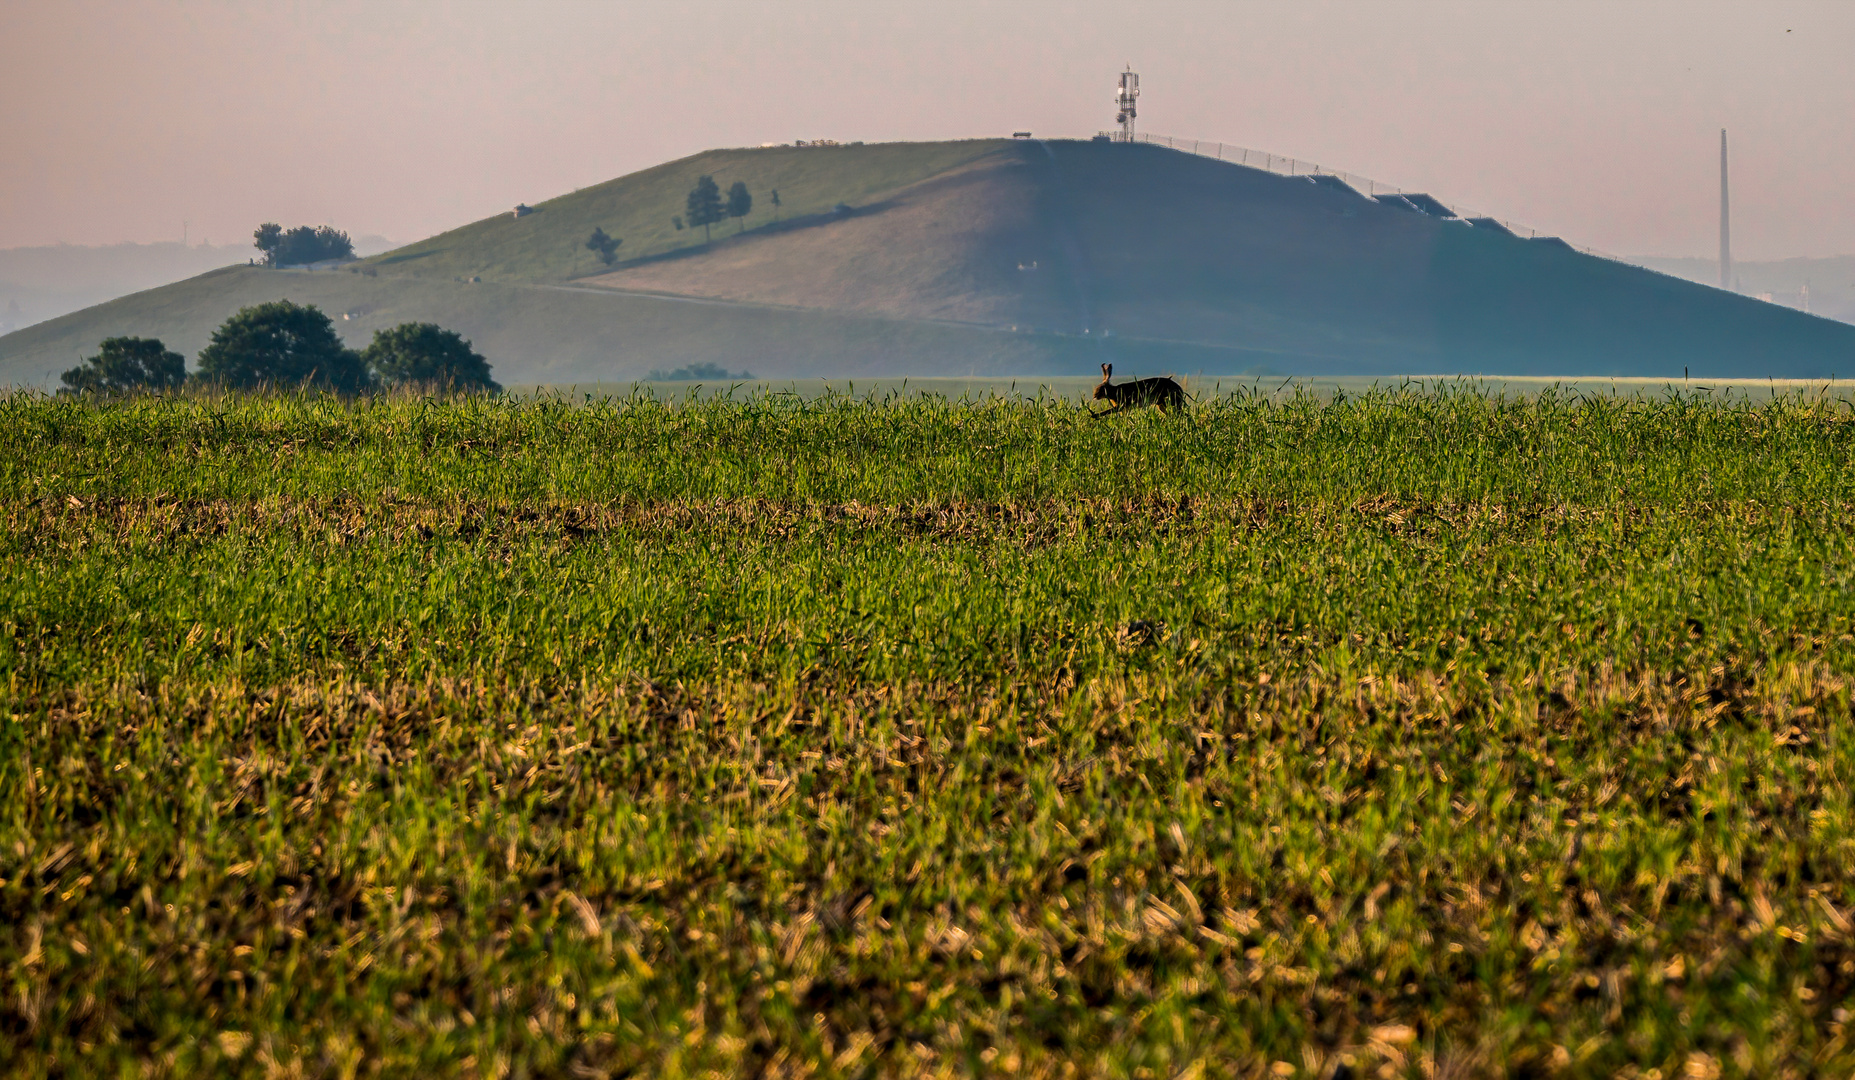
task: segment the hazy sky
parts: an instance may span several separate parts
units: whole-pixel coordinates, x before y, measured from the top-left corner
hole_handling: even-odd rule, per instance
[[[58,0],[8,4],[0,23],[0,246],[178,239],[185,219],[194,242],[246,237],[258,222],[321,223],[408,240],[716,145],[812,138],[907,140],[1007,134],[1086,135],[1111,125],[1113,76],[1129,61],[1143,76],[1143,130],[1244,144],[1426,191],[1617,254],[1711,255],[1716,247],[1718,129],[1732,134],[1735,256],[1746,259],[1855,253],[1855,2],[1415,0],[1310,2],[851,0],[457,3],[410,0],[308,3]]]

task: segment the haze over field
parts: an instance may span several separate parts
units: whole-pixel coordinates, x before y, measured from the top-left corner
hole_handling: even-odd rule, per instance
[[[0,275],[0,383],[43,386],[108,335],[157,335],[190,356],[238,305],[285,297],[324,307],[353,341],[396,321],[436,321],[477,339],[513,381],[615,381],[698,361],[788,376],[1040,374],[1094,370],[1097,361],[1204,372],[1816,377],[1850,366],[1849,327],[1794,314],[1855,318],[1855,207],[1844,193],[1855,170],[1855,101],[1837,71],[1855,46],[1855,6],[1819,3],[1549,4],[1151,4],[1133,16],[1107,3],[857,7],[830,0],[780,7],[701,0],[679,8],[350,5],[144,8],[82,0],[77,8],[22,16],[1,49],[0,84],[24,103],[0,180],[0,244],[171,235],[246,236],[257,222],[329,224],[355,235],[426,236],[336,280],[243,271],[242,249],[174,254],[233,266],[21,329],[51,311],[157,283],[154,275],[58,297],[47,272]],[[1608,251],[1697,283],[1715,283],[1720,127],[1734,131],[1737,290],[1774,307],[1571,254]],[[1126,61],[1143,71],[1142,132],[1186,136],[1132,156],[1074,152],[1114,117],[1107,84]],[[679,212],[695,178],[713,171],[758,200],[736,228],[685,230]],[[1436,195],[1457,214],[1369,199],[1387,187]],[[1306,175],[1341,169],[1353,189],[1307,190]],[[55,96],[56,73],[81,67],[94,76]],[[1283,152],[1299,160],[1286,179],[1268,174]],[[1038,138],[1003,149],[1013,130]]]
[[[1735,254],[1746,260],[1855,254],[1855,101],[1845,62],[1855,51],[1855,4],[1828,2],[1480,3],[1210,3],[1158,0],[1130,11],[1109,0],[871,5],[844,0],[779,5],[708,0],[677,4],[428,4],[409,0],[249,5],[79,0],[17,7],[0,38],[0,98],[9,104],[0,174],[0,246],[176,240],[186,219],[196,236],[243,237],[260,221],[330,222],[354,234],[425,237],[523,201],[532,203],[708,148],[807,138],[930,140],[1010,133],[1086,135],[1111,123],[1110,77],[1129,61],[1145,76],[1144,129],[1241,143],[1428,191],[1608,252],[1710,258],[1714,250],[1717,129],[1731,128],[1735,152]]]
[[[221,267],[244,264],[258,253],[247,240],[215,244],[204,241],[193,245],[174,241],[140,244],[80,245],[62,244],[0,249],[0,335],[125,295],[167,284]],[[366,256],[387,250],[396,245],[381,236],[355,237],[356,254]]]

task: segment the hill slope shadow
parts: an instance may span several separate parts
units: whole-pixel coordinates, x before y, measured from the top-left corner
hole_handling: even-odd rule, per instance
[[[1067,298],[1065,271],[1057,255],[1038,185],[1020,147],[1006,147],[895,191],[875,204],[840,214],[825,213],[797,228],[763,228],[683,257],[651,260],[580,280],[585,284],[902,318],[947,320],[998,326],[1081,326]]]

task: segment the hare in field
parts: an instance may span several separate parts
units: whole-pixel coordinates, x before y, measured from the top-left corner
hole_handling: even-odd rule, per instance
[[[1131,406],[1156,405],[1164,411],[1184,407],[1185,395],[1182,387],[1170,377],[1155,377],[1117,385],[1111,384],[1112,365],[1104,362],[1101,366],[1103,374],[1102,382],[1096,387],[1093,396],[1095,400],[1106,400],[1114,403],[1114,407],[1092,415],[1097,417],[1106,416]]]

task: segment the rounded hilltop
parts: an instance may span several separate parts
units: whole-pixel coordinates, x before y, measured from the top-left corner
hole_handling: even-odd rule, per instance
[[[400,321],[429,321],[460,330],[489,355],[505,383],[614,382],[703,363],[771,375],[1088,374],[1107,361],[1129,372],[1562,375],[1813,377],[1847,368],[1855,353],[1855,328],[1443,215],[1370,197],[1328,177],[1289,176],[1142,143],[992,138],[942,142],[717,148],[491,217],[327,273],[232,268],[86,310],[0,339],[0,380],[31,383],[108,336],[154,336],[196,352],[213,326],[243,305],[283,297],[351,315],[339,327],[357,340]]]

